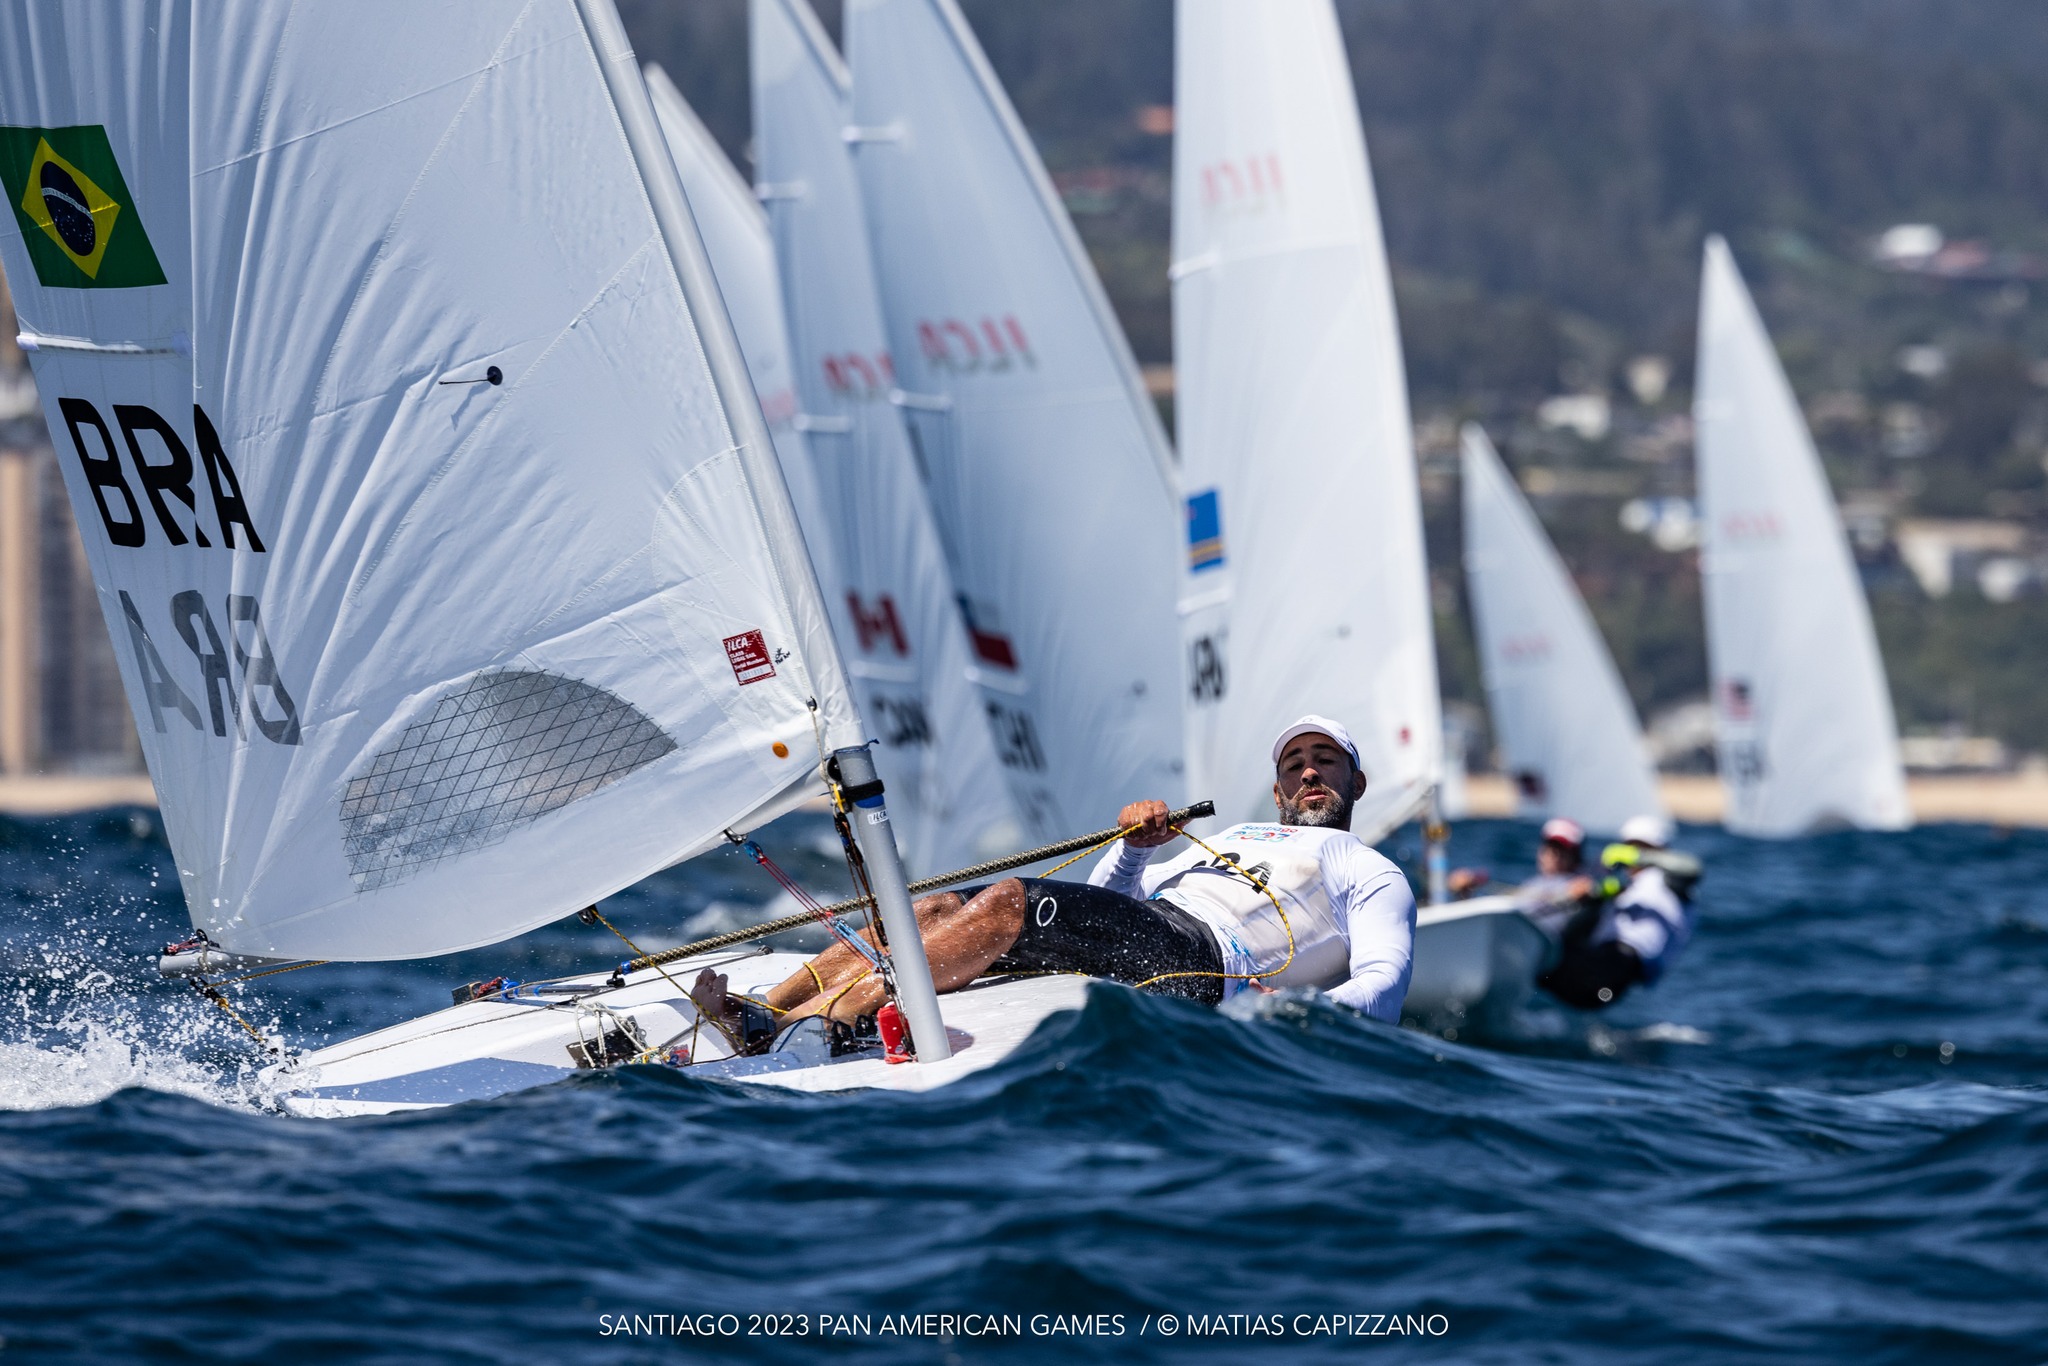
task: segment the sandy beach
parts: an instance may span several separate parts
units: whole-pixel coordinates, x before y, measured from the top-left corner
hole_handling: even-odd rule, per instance
[[[2048,828],[2048,771],[2028,770],[2006,774],[1915,776],[1908,779],[1909,798],[1917,821],[1924,823],[1980,823],[2016,827]],[[29,775],[0,777],[0,813],[29,816],[58,814],[126,805],[155,806],[155,792],[147,775]],[[1723,801],[1718,779],[1702,775],[1665,775],[1658,782],[1666,807],[1682,822],[1704,824],[1720,821]],[[1480,818],[1504,818],[1514,815],[1512,785],[1501,775],[1473,775],[1468,778],[1469,815]]]
[[[1908,795],[1916,821],[1923,823],[1979,823],[2016,827],[2048,828],[2048,772],[2027,770],[2013,773],[1954,775],[1915,775],[1908,778]],[[1706,775],[1665,775],[1659,778],[1660,793],[1668,809],[1682,822],[1704,824],[1719,823],[1724,805],[1718,778]],[[1513,786],[1501,775],[1473,775],[1468,779],[1469,813],[1475,817],[1506,817],[1514,815]]]
[[[0,813],[31,816],[59,814],[128,805],[155,806],[157,801],[153,784],[146,774],[126,775],[24,775],[0,776]]]

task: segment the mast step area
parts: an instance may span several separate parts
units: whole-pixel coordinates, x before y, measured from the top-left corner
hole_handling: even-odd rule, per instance
[[[687,1076],[815,1091],[865,1089],[924,1090],[979,1070],[1008,1056],[1050,1017],[1081,1008],[1090,979],[1074,976],[992,980],[942,998],[951,1059],[912,1067],[890,1067],[877,1040],[815,1025],[789,1030],[774,1053],[737,1057],[722,1033],[699,1020],[685,989],[706,966],[727,974],[732,990],[754,996],[801,970],[803,955],[754,950],[711,954],[617,978],[603,972],[546,984],[509,983],[438,1012],[303,1055],[265,1072],[278,1108],[298,1116],[335,1118],[429,1108],[494,1097],[563,1080],[580,1071],[638,1061],[667,1065]]]

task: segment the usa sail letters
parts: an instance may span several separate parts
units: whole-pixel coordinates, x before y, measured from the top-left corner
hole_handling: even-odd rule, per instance
[[[143,404],[111,404],[106,414],[85,398],[60,397],[57,405],[110,545],[120,550],[144,549],[155,535],[173,546],[267,554],[237,474],[217,430],[201,406],[194,404],[191,445],[164,415]],[[255,596],[229,593],[219,602],[219,616],[201,591],[183,588],[167,596],[168,620],[193,661],[174,670],[167,661],[135,600],[126,589],[117,591],[141,688],[155,731],[165,733],[173,715],[203,734],[247,739],[251,730],[270,743],[295,747],[302,739],[297,706],[278,671]],[[199,686],[190,686],[195,666]]]

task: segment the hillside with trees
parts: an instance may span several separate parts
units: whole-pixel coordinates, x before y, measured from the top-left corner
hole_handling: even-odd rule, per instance
[[[1930,598],[1901,560],[1894,532],[1903,519],[1995,519],[2025,534],[2024,562],[2040,564],[2048,518],[2048,311],[2041,307],[2048,232],[2048,5],[2019,0],[1338,0],[1386,222],[1419,429],[1449,696],[1478,698],[1461,620],[1451,432],[1467,416],[1485,421],[1515,466],[1609,635],[1638,703],[1649,713],[1704,693],[1695,556],[1621,526],[1630,503],[1690,493],[1689,378],[1700,241],[1710,231],[1729,236],[1812,420],[1839,497],[1851,509],[1903,723],[1985,730],[2026,749],[2048,749],[2048,706],[2035,682],[2048,662],[2048,608],[2038,573],[1995,602],[1966,573],[1949,597]],[[1171,364],[1170,297],[1166,279],[1171,145],[1155,110],[1172,102],[1172,0],[961,0],[1052,169],[1144,363]],[[628,0],[622,7],[643,57],[663,63],[744,169],[748,121],[743,0]],[[1954,244],[1955,270],[1884,269],[1872,257],[1879,234],[1897,223],[1932,223]],[[1612,418],[1598,433],[1544,421],[1544,401],[1567,393],[1607,399]],[[1643,357],[1661,361],[1669,383],[1637,385]]]

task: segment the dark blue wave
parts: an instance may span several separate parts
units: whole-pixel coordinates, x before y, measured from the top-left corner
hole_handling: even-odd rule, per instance
[[[1596,1021],[1545,1010],[1481,1047],[1390,1029],[1319,1001],[1281,996],[1228,1013],[1102,988],[1002,1066],[926,1096],[801,1097],[636,1067],[437,1112],[344,1122],[282,1120],[242,1102],[255,1052],[216,1011],[142,971],[142,952],[183,924],[168,856],[142,816],[0,824],[0,1186],[0,1330],[4,1359],[288,1361],[1218,1359],[1661,1362],[2036,1362],[2048,1336],[2048,919],[2048,838],[1965,827],[1763,844],[1691,831],[1709,863],[1699,939],[1668,981]],[[276,979],[244,1005],[294,1043],[341,1037],[438,1006],[454,980],[600,963],[619,951],[573,924],[452,961],[343,967]],[[767,900],[742,862],[717,859],[666,875],[615,908],[630,932],[671,937],[717,901],[742,914]],[[819,1338],[819,1314],[1017,1314],[1018,1336]],[[810,1338],[603,1335],[605,1315],[808,1314]],[[1274,1314],[1440,1323],[1442,1336],[1248,1335]],[[1530,831],[1504,822],[1461,829],[1461,853],[1517,873]],[[795,822],[777,852],[822,888],[830,879],[816,827]],[[1032,1315],[1096,1315],[1124,1336],[1033,1335]],[[1186,1316],[1234,1315],[1239,1336],[1190,1336]]]

